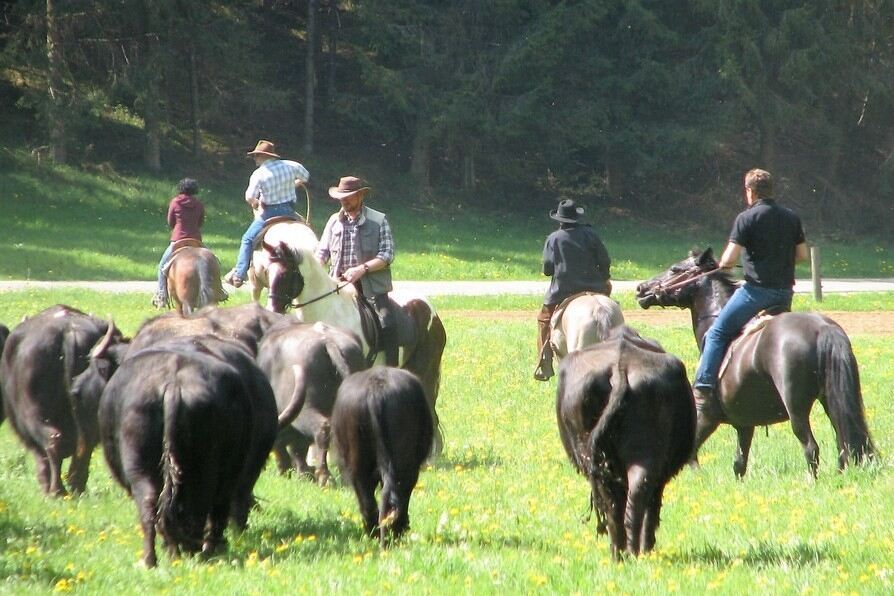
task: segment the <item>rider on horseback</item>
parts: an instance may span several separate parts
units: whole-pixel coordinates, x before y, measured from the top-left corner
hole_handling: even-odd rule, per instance
[[[163,253],[158,266],[158,285],[157,292],[152,299],[152,304],[158,308],[165,308],[168,303],[167,281],[164,267],[171,255],[176,242],[186,239],[202,240],[200,229],[204,220],[204,205],[196,196],[199,190],[197,180],[190,178],[184,178],[178,184],[178,194],[170,202],[167,217],[168,226],[172,229],[169,245]]]
[[[722,309],[705,335],[702,353],[693,385],[697,409],[717,419],[714,390],[725,351],[731,342],[749,320],[760,311],[772,308],[790,310],[793,294],[795,263],[806,260],[809,254],[800,218],[792,210],[778,205],[773,198],[773,181],[770,173],[760,169],[752,169],[745,174],[744,191],[747,208],[737,216],[730,234],[729,242],[718,264],[718,269],[730,269],[737,264],[744,247],[743,264],[745,283],[737,289]]]
[[[224,277],[224,281],[238,288],[243,284],[249,269],[254,242],[269,218],[280,216],[291,216],[301,219],[295,212],[295,189],[308,181],[309,177],[308,170],[301,164],[295,161],[280,159],[272,142],[261,140],[253,151],[246,153],[253,158],[257,167],[251,175],[245,194],[245,199],[253,210],[262,208],[242,237],[236,267]]]
[[[330,276],[353,283],[360,293],[373,303],[382,327],[382,346],[388,366],[398,366],[399,347],[396,321],[388,294],[393,289],[390,266],[394,258],[394,243],[391,229],[385,214],[364,205],[364,197],[370,189],[356,176],[341,177],[338,187],[330,187],[329,195],[340,202],[342,208],[330,217],[321,236],[316,253],[317,258],[323,265],[330,264]]]
[[[579,220],[585,211],[572,200],[561,200],[557,209],[550,211],[550,217],[560,223],[559,229],[550,234],[546,240],[543,252],[543,273],[552,279],[541,310],[537,317],[539,327],[538,342],[539,363],[534,373],[535,379],[545,381],[553,376],[552,349],[549,343],[551,317],[559,304],[572,295],[580,292],[589,291],[609,296],[612,288],[610,280],[610,257],[604,245],[590,224],[583,224]]]

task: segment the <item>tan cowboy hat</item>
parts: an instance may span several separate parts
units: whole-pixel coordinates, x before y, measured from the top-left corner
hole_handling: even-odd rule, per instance
[[[370,187],[364,185],[363,181],[359,178],[352,176],[341,177],[337,187],[329,187],[329,193],[330,197],[337,200],[340,200],[356,194],[370,190]]]
[[[248,156],[261,155],[266,155],[277,159],[281,157],[275,152],[275,147],[274,143],[264,140],[260,140],[257,144],[255,149],[247,153]]]

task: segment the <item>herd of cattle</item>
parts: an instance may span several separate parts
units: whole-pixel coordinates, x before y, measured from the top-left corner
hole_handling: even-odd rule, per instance
[[[168,313],[145,321],[131,339],[124,338],[114,324],[60,304],[24,320],[11,331],[0,324],[2,412],[22,443],[35,457],[38,480],[45,493],[57,496],[85,491],[92,452],[100,442],[113,477],[135,501],[144,537],[142,563],[156,566],[156,531],[172,557],[182,552],[210,555],[224,543],[223,532],[229,522],[244,529],[254,502],[253,488],[272,451],[282,472],[292,468],[326,483],[330,475],[326,465],[330,436],[335,440],[343,474],[355,490],[366,531],[384,541],[400,535],[409,525],[409,500],[421,467],[433,449],[436,417],[420,382],[413,374],[397,368],[368,368],[358,340],[352,333],[321,323],[310,324],[265,310],[254,303],[230,308],[208,307],[188,317]],[[315,470],[306,463],[311,444],[320,452]],[[71,458],[66,479],[62,473],[63,460]],[[381,484],[380,505],[373,492]]]

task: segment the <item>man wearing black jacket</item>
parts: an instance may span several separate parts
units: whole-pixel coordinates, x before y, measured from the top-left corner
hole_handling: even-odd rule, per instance
[[[607,295],[611,294],[610,269],[611,260],[604,245],[590,224],[584,224],[579,220],[585,211],[572,200],[561,200],[557,209],[550,211],[550,217],[559,222],[559,229],[547,237],[543,252],[543,273],[552,278],[537,320],[539,328],[538,349],[540,360],[534,375],[535,379],[546,381],[553,375],[552,359],[553,355],[549,342],[551,317],[558,305],[571,295],[586,291]]]

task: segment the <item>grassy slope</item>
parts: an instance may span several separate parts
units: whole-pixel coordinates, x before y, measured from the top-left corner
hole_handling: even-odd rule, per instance
[[[178,178],[190,172],[155,177],[104,173],[90,173],[74,167],[39,167],[24,150],[14,147],[0,150],[0,209],[7,224],[4,241],[0,245],[0,279],[88,279],[105,280],[152,279],[157,261],[168,239],[164,213]],[[555,225],[545,214],[527,215],[521,210],[487,213],[457,206],[446,198],[435,198],[436,208],[416,198],[406,185],[381,173],[382,179],[368,203],[389,213],[399,250],[394,272],[398,279],[461,279],[465,280],[538,279],[542,241]],[[594,218],[613,259],[613,276],[618,279],[645,279],[685,256],[688,249],[710,245],[719,248],[725,243],[725,230],[705,230],[691,225],[679,230],[666,222],[648,224],[619,216],[594,213]],[[208,213],[204,232],[206,243],[217,253],[226,269],[234,261],[239,239],[249,217],[240,196],[250,170],[247,163],[243,171],[229,171],[227,177],[199,176]],[[886,277],[894,275],[894,248],[889,239],[868,239],[847,244],[818,241],[823,251],[823,272],[828,277]],[[333,165],[309,166],[320,173],[312,186],[314,224],[318,231],[336,205],[325,195]],[[810,276],[806,266],[800,267],[799,276]]]

